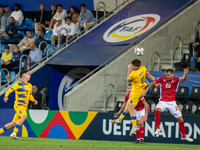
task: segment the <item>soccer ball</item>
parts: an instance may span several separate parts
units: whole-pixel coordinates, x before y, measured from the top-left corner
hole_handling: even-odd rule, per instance
[[[138,46],[134,49],[134,53],[138,56],[142,56],[144,54],[144,50],[143,47],[139,46]]]

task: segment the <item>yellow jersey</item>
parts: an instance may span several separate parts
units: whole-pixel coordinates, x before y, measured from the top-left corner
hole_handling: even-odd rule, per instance
[[[8,97],[10,93],[14,92],[15,90],[15,96],[14,109],[15,109],[19,106],[25,107],[26,111],[27,110],[29,102],[30,99],[33,103],[35,100],[32,94],[32,85],[29,83],[25,83],[22,81],[18,81],[20,82],[15,83],[12,88],[11,88],[5,93],[5,97]]]
[[[2,55],[1,60],[5,62],[10,61],[8,60],[12,60],[12,53],[10,52],[7,54],[5,51]]]
[[[145,75],[147,70],[146,67],[142,66],[140,66],[137,70],[133,71],[129,74],[129,78],[132,82],[132,89],[131,93],[134,92],[138,92],[142,90],[144,90],[147,85],[145,82]]]

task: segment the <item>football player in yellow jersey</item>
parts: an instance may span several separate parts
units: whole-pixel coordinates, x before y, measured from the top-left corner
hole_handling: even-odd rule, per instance
[[[14,116],[13,121],[7,124],[3,127],[0,130],[0,134],[14,127],[15,127],[12,134],[10,136],[11,138],[16,139],[17,139],[17,137],[16,135],[21,126],[26,119],[27,117],[27,113],[26,113],[28,106],[29,100],[31,100],[36,106],[38,102],[38,101],[34,99],[33,95],[32,94],[32,85],[29,83],[27,82],[29,81],[31,76],[30,75],[28,71],[29,70],[24,70],[20,72],[20,75],[21,81],[18,82],[13,85],[13,87],[8,90],[5,94],[4,100],[6,104],[7,103],[9,94],[15,91],[15,96],[14,109],[16,112]]]
[[[111,121],[114,124],[120,124],[122,120],[126,115],[128,112],[130,115],[132,124],[132,128],[130,134],[131,137],[135,132],[139,130],[139,128],[137,125],[135,109],[136,105],[137,105],[141,98],[141,94],[144,90],[145,92],[145,88],[147,85],[145,82],[145,76],[147,76],[153,81],[156,79],[147,71],[146,67],[145,67],[141,65],[141,61],[137,59],[133,59],[135,60],[132,60],[131,64],[128,65],[128,73],[127,80],[128,82],[132,82],[132,90],[127,104],[124,110],[121,114],[119,118]]]

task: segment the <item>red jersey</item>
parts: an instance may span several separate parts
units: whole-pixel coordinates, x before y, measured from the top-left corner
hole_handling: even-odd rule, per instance
[[[129,94],[130,95],[128,92],[125,96],[125,102],[127,102],[129,98]]]
[[[142,103],[145,99],[143,96],[137,105],[136,105],[135,109],[136,111],[140,111],[140,110],[144,109],[144,104]]]
[[[156,84],[159,83],[161,83],[160,94],[161,92],[160,96],[159,101],[164,101],[168,102],[175,101],[176,89],[177,91],[179,81],[179,77],[173,77],[172,80],[168,81],[167,81],[165,76],[160,76],[162,77],[158,78],[155,80]]]

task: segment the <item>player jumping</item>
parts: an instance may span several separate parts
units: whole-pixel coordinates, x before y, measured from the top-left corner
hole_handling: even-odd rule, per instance
[[[148,109],[148,105],[144,97],[143,97],[139,103],[137,105],[135,109],[136,115],[137,125],[138,125],[140,129],[137,132],[136,130],[136,134],[137,140],[133,142],[136,143],[138,143],[143,144],[144,142],[144,121],[148,121],[147,120],[148,113],[147,110],[145,114],[145,108]],[[127,91],[128,93],[126,94],[124,102],[122,106],[118,112],[114,114],[114,116],[115,118],[119,116],[125,108],[126,106],[127,100],[128,102],[130,91],[131,93],[132,86],[130,83],[127,87]],[[115,124],[115,121],[114,120],[110,121]]]
[[[165,75],[166,76],[162,76],[149,84],[149,85],[146,89],[141,95],[141,96],[145,96],[149,89],[153,87],[153,85],[157,83],[161,83],[161,93],[160,97],[159,102],[156,107],[155,114],[154,118],[155,118],[156,127],[157,127],[155,134],[157,135],[161,132],[160,125],[160,113],[164,111],[166,109],[168,109],[171,114],[176,118],[179,124],[179,128],[182,135],[181,140],[186,140],[190,142],[191,142],[194,140],[186,136],[185,131],[184,121],[182,117],[182,115],[176,103],[175,98],[176,91],[179,82],[181,83],[185,81],[187,78],[187,73],[189,72],[187,68],[185,68],[183,77],[173,77],[173,70],[171,69],[166,70]]]
[[[136,105],[138,104],[141,99],[141,93],[145,91],[145,87],[148,85],[145,82],[145,75],[149,77],[151,80],[155,80],[153,76],[147,71],[146,67],[145,67],[141,65],[141,61],[137,59],[134,59],[128,67],[128,73],[127,80],[128,82],[132,81],[132,90],[130,96],[130,97],[127,104],[125,109],[124,110],[121,114],[119,118],[115,120],[113,120],[113,123],[121,123],[121,121],[126,115],[129,112],[131,119],[132,124],[132,128],[130,134],[128,135],[132,136],[135,132],[139,130],[139,128],[137,125],[135,109]]]
[[[15,97],[14,108],[15,112],[16,112],[14,116],[13,121],[7,124],[3,127],[0,130],[0,134],[14,127],[15,127],[12,134],[10,136],[11,138],[16,139],[17,139],[17,137],[16,135],[21,126],[26,119],[27,117],[27,113],[26,113],[28,106],[29,101],[30,99],[33,103],[34,101],[34,105],[37,105],[38,101],[34,99],[33,95],[32,94],[32,85],[29,83],[27,82],[29,81],[31,76],[30,75],[28,71],[29,70],[24,70],[20,72],[20,77],[22,80],[14,84],[14,86],[7,91],[4,98],[5,103],[7,103],[9,94],[15,91]]]

